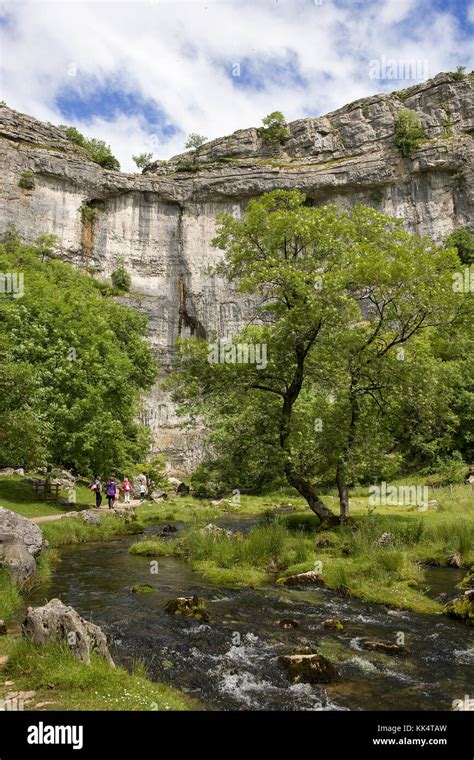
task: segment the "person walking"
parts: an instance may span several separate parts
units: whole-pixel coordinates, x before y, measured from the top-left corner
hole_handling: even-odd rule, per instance
[[[102,483],[100,477],[96,477],[94,483],[95,487],[94,492],[95,490],[96,505],[96,509],[100,509],[102,501]]]
[[[106,495],[108,503],[108,508],[113,510],[115,499],[116,485],[114,481],[109,478],[106,483]]]
[[[120,487],[118,483],[116,483],[115,486],[115,495],[114,504],[115,508],[117,508],[119,504],[120,491]]]
[[[122,488],[124,495],[124,499],[125,503],[130,503],[130,495],[132,490],[132,486],[130,482],[126,476],[122,484]]]
[[[139,490],[140,502],[143,502],[145,498],[146,488],[147,487],[143,484],[141,484]]]

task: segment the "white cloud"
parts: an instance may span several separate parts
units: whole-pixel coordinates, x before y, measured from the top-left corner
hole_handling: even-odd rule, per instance
[[[368,61],[381,56],[428,61],[429,75],[452,68],[458,63],[472,64],[472,54],[455,18],[444,12],[427,11],[431,3],[411,0],[387,0],[373,3],[341,5],[325,0],[321,6],[309,0],[207,2],[113,2],[34,2],[3,4],[8,21],[3,27],[2,81],[5,101],[14,108],[57,124],[66,121],[54,101],[59,93],[81,88],[86,94],[92,80],[106,88],[113,79],[124,92],[136,92],[142,99],[156,102],[180,131],[157,146],[141,113],[108,119],[101,117],[70,122],[86,133],[109,141],[125,170],[133,170],[131,154],[152,149],[157,157],[167,157],[183,149],[185,137],[191,130],[213,138],[246,126],[259,125],[262,116],[274,109],[282,110],[289,119],[330,111],[354,99],[385,89],[393,89],[369,78]],[[236,86],[231,74],[232,64],[250,60],[257,69],[265,72],[268,62],[280,56],[294,57],[306,84],[298,87],[289,77],[279,81],[270,72],[259,91]],[[76,77],[69,75],[74,65]]]

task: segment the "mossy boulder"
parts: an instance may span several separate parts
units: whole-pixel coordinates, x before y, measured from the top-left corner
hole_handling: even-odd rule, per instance
[[[443,609],[443,613],[449,617],[456,619],[468,625],[474,625],[474,589],[468,589],[464,594],[454,599],[446,604]]]
[[[134,585],[131,589],[132,592],[138,594],[143,594],[152,593],[156,590],[155,589],[154,587],[148,584],[136,584],[138,585]]]
[[[281,628],[286,629],[295,629],[300,627],[300,625],[296,620],[290,619],[283,619],[278,621],[278,624]]]
[[[204,622],[210,622],[210,616],[205,606],[205,601],[196,595],[188,597],[179,597],[169,600],[165,606],[165,611],[170,614],[195,618]]]
[[[342,631],[344,627],[341,621],[337,619],[328,619],[322,622],[322,627],[326,629],[331,630]]]
[[[338,678],[338,670],[332,662],[315,650],[307,648],[291,654],[279,656],[278,660],[279,664],[285,669],[290,680],[294,683],[308,683],[313,684],[326,683],[330,683],[334,681]]]

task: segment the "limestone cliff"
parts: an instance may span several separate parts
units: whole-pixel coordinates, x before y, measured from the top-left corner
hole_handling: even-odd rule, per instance
[[[178,335],[226,335],[236,331],[252,311],[250,301],[237,295],[228,283],[207,273],[220,254],[211,247],[217,211],[242,212],[248,200],[274,188],[299,188],[307,194],[308,202],[317,205],[333,201],[346,209],[360,202],[404,218],[409,229],[441,241],[452,229],[474,226],[474,75],[459,79],[444,73],[434,79],[401,92],[364,98],[325,116],[298,120],[290,124],[290,138],[282,148],[267,147],[256,129],[244,129],[206,144],[195,154],[185,153],[166,162],[157,162],[142,175],[108,171],[93,163],[85,152],[65,139],[60,129],[0,105],[0,152],[2,171],[0,199],[0,232],[12,221],[30,241],[43,232],[57,234],[61,257],[102,277],[109,277],[122,258],[132,277],[132,290],[125,300],[149,316],[150,339],[164,368],[169,367]],[[199,453],[193,433],[177,430],[173,405],[158,386],[144,404],[142,418],[154,430],[155,450],[165,452],[176,468],[190,469]],[[403,158],[394,142],[395,115],[403,108],[416,110],[422,121],[426,137],[410,158]],[[27,169],[35,174],[35,187],[31,190],[19,188],[20,174]],[[83,214],[84,204],[99,211],[93,214]]]

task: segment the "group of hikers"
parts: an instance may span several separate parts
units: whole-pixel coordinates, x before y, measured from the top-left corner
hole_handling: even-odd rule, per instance
[[[109,509],[116,508],[119,502],[120,496],[120,491],[123,491],[124,499],[125,504],[129,503],[133,488],[131,483],[126,476],[121,485],[117,480],[110,478],[106,481],[105,488],[105,495],[107,499]],[[96,504],[96,508],[100,508],[102,503],[102,495],[104,487],[100,477],[96,477],[89,487],[95,494]],[[139,489],[140,502],[145,499],[146,488],[144,484],[140,484]]]

